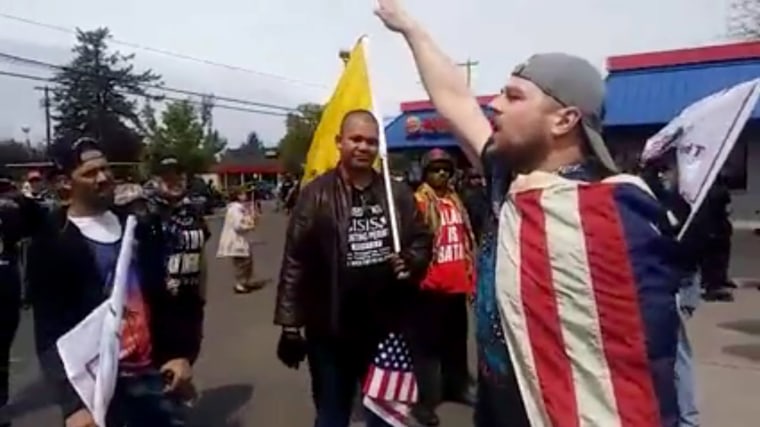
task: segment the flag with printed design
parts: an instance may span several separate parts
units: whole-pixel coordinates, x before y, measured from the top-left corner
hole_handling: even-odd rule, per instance
[[[333,168],[338,164],[339,154],[335,139],[340,132],[340,126],[345,114],[353,110],[361,109],[374,112],[372,90],[369,76],[365,43],[366,37],[361,37],[351,52],[345,68],[329,101],[323,111],[321,119],[317,127],[308,151],[304,168],[304,175],[301,182],[302,186],[328,170]],[[377,123],[383,123],[379,119]]]
[[[659,132],[647,140],[641,155],[641,161],[645,164],[662,157],[668,151],[675,148],[678,173],[678,187],[680,195],[691,205],[691,213],[681,228],[679,237],[683,236],[733,149],[741,133],[756,107],[760,94],[760,78],[732,86],[703,98],[688,106]]]
[[[363,401],[364,406],[393,427],[406,427],[410,425],[410,415],[411,407],[417,400],[417,383],[413,371],[413,365],[410,352],[403,335],[391,333],[385,340],[379,343],[377,351],[364,382],[363,389],[364,396]]]
[[[502,327],[531,427],[575,427],[580,426],[673,427],[677,425],[678,408],[676,399],[674,367],[679,320],[675,297],[680,279],[672,261],[674,238],[661,233],[665,214],[648,187],[637,177],[620,175],[595,183],[568,180],[555,174],[536,172],[517,177],[509,191],[508,198],[500,213],[500,228],[496,270],[496,296],[502,316]]]

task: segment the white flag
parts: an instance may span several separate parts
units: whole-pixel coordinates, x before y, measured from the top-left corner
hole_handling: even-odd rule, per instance
[[[679,180],[679,193],[691,205],[691,212],[680,233],[679,238],[683,235],[727,159],[745,125],[752,113],[760,95],[760,79],[754,79],[737,85],[711,95],[696,102],[687,107],[664,128],[648,140],[642,153],[641,160],[645,163],[660,156],[671,147],[676,147]]]
[[[128,216],[125,227],[113,280],[111,296],[76,326],[57,341],[57,348],[68,378],[99,427],[106,427],[105,419],[115,388],[118,375],[118,365],[120,350],[120,327],[126,296],[127,281],[135,242],[134,237],[136,221],[133,216]]]

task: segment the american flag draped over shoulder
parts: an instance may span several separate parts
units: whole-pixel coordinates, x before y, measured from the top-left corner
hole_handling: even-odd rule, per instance
[[[406,427],[410,425],[409,418],[411,407],[417,400],[417,384],[412,370],[413,366],[410,352],[405,340],[401,334],[392,333],[379,344],[377,353],[370,367],[363,386],[364,406],[393,427]]]
[[[675,299],[679,276],[671,260],[673,239],[659,232],[663,210],[644,183],[636,177],[621,175],[601,182],[591,183],[569,180],[553,174],[535,172],[516,179],[501,213],[496,272],[496,294],[502,316],[502,325],[531,427],[673,427],[677,425],[677,406],[673,365],[675,359],[679,319]]]

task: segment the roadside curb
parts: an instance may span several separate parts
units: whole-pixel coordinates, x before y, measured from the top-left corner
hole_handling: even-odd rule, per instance
[[[760,287],[760,278],[756,277],[737,277],[732,279],[735,284],[736,284],[739,289],[746,288]]]
[[[734,229],[739,230],[744,230],[751,231],[760,230],[760,221],[748,220],[733,220],[732,223]]]

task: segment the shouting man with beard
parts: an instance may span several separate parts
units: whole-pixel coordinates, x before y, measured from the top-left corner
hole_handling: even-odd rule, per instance
[[[480,248],[476,297],[477,338],[479,350],[479,392],[475,415],[477,427],[515,426],[556,427],[575,425],[629,425],[674,427],[677,423],[674,365],[679,321],[675,298],[679,277],[675,268],[673,239],[659,230],[668,226],[666,212],[641,179],[618,174],[600,133],[605,87],[600,73],[586,60],[563,53],[536,54],[510,72],[503,90],[490,104],[494,112],[495,131],[453,62],[438,48],[428,33],[400,7],[397,0],[379,0],[378,16],[390,30],[402,34],[412,53],[423,83],[437,111],[450,123],[471,163],[480,165],[489,184],[494,208]]]

